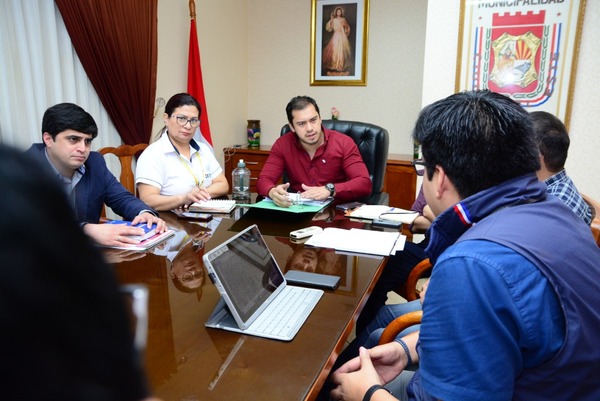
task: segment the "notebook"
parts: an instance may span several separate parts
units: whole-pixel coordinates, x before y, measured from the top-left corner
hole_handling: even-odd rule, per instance
[[[140,228],[144,230],[144,235],[130,235],[129,238],[139,241],[143,241],[149,238],[154,236],[156,233],[156,229],[157,225],[153,224],[149,229],[146,222],[139,223],[134,227]],[[130,226],[132,226],[132,221],[114,220],[110,220],[104,224],[120,224]]]
[[[175,234],[175,230],[167,230],[162,233],[156,233],[151,237],[144,240],[136,244],[124,244],[120,246],[102,245],[104,247],[113,249],[117,249],[133,251],[145,251],[150,249],[167,239]]]
[[[345,212],[346,217],[353,217],[361,219],[379,219],[397,221],[407,224],[412,224],[419,214],[415,211],[392,207],[385,205],[363,205],[357,208]]]
[[[256,225],[251,225],[227,241],[205,254],[203,260],[209,276],[221,294],[221,298],[205,325],[209,327],[221,329],[262,337],[286,341],[293,339],[316,305],[323,294],[323,290],[299,287],[287,285],[285,278]]]
[[[228,213],[232,211],[236,206],[236,200],[218,199],[212,199],[204,201],[193,203],[189,206],[189,210],[193,212],[219,213]]]

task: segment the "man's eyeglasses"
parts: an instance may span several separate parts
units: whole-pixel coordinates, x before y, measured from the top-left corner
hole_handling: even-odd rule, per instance
[[[414,168],[417,175],[419,176],[423,176],[424,173],[426,168],[426,164],[423,159],[417,159],[412,161],[412,164]]]
[[[200,124],[200,120],[197,118],[193,118],[189,119],[186,117],[181,115],[177,116],[172,115],[169,117],[173,117],[177,119],[176,120],[177,124],[183,127],[184,126],[189,122],[191,127],[198,127]]]

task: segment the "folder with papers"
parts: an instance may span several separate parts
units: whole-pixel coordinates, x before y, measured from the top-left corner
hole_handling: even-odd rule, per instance
[[[254,204],[240,204],[239,206],[251,207],[252,208],[280,211],[291,213],[315,213],[321,210],[332,202],[331,198],[321,201],[302,199],[286,208],[278,206],[270,198],[265,198],[262,200]]]
[[[322,232],[312,236],[305,244],[317,247],[330,248],[341,251],[387,256],[403,249],[406,237],[398,232],[386,232],[360,229],[354,228],[350,230],[330,227],[327,227]]]
[[[400,222],[404,224],[412,224],[418,215],[418,212],[382,205],[363,205],[358,208],[346,212],[346,217],[372,220],[374,219],[391,220]]]

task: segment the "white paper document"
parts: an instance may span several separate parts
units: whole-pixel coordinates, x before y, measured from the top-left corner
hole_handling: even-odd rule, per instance
[[[330,204],[334,199],[330,197],[324,200],[315,200],[307,198],[303,198],[300,194],[290,193],[289,192],[288,196],[292,202],[293,205],[298,205],[317,206],[324,207]],[[273,200],[267,197],[262,200],[268,202],[273,202]]]
[[[388,232],[358,229],[354,228],[350,230],[330,227],[325,229],[320,233],[314,235],[304,244],[318,247],[329,248],[342,251],[387,256],[403,249],[406,237],[398,232]]]
[[[228,213],[232,211],[236,206],[236,200],[220,199],[211,199],[207,200],[193,203],[189,206],[189,210],[195,212],[218,213]]]
[[[367,219],[371,220],[374,219],[378,219],[398,221],[404,224],[412,224],[419,214],[414,211],[382,205],[363,205],[353,210],[345,216],[349,217]]]

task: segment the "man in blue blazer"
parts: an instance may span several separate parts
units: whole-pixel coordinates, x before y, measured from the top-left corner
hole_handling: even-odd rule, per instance
[[[135,243],[128,235],[142,235],[144,230],[124,225],[114,225],[98,224],[103,205],[107,205],[116,213],[134,224],[145,222],[149,225],[157,224],[157,232],[164,232],[167,224],[158,217],[155,211],[124,188],[108,169],[102,155],[97,152],[91,152],[91,143],[98,133],[97,126],[92,116],[79,106],[71,103],[62,103],[51,107],[44,113],[42,124],[42,133],[43,143],[34,144],[25,152],[45,165],[59,179],[68,195],[77,217],[86,233],[101,245],[118,246]]]

